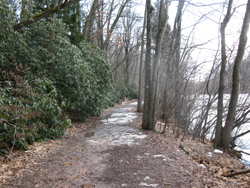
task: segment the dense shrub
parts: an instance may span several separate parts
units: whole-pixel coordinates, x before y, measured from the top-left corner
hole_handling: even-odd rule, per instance
[[[125,86],[124,82],[114,84],[111,67],[107,60],[107,54],[96,46],[92,46],[84,41],[77,42],[77,46],[72,44],[69,39],[69,30],[66,24],[59,20],[47,18],[34,23],[18,31],[14,31],[12,27],[15,23],[14,11],[10,10],[7,1],[0,1],[0,15],[5,18],[0,20],[0,110],[0,152],[14,146],[17,148],[27,148],[28,145],[38,140],[57,138],[64,134],[66,127],[71,124],[69,119],[63,115],[66,112],[73,112],[79,115],[79,119],[84,119],[91,115],[100,115],[103,109],[113,105],[116,102],[121,102],[126,97],[130,99],[137,97],[137,89],[135,85]]]
[[[121,81],[115,84],[114,97],[116,102],[118,103],[122,102],[125,98],[127,98],[131,100],[132,99],[137,99],[138,97],[138,89],[136,85],[134,84],[130,84],[127,86],[126,86],[124,81],[122,79]]]
[[[131,100],[132,99],[138,99],[138,88],[136,84],[132,83],[133,84],[129,84],[127,88],[128,89],[127,98]]]
[[[79,112],[81,119],[84,119],[90,115],[100,115],[100,114],[104,108],[111,104],[110,100],[107,96],[112,92],[113,86],[113,82],[112,71],[110,65],[107,61],[107,55],[97,47],[92,46],[84,41],[83,41],[77,46],[71,44],[68,38],[63,37],[67,31],[66,26],[58,20],[54,20],[53,23],[42,21],[33,25],[26,34],[27,39],[27,43],[31,49],[39,49],[39,51],[35,50],[34,51],[32,56],[41,63],[33,63],[36,61],[31,61],[29,65],[33,74],[44,76],[54,81],[56,87],[60,93],[61,98],[66,101],[67,106],[66,106],[65,110],[73,110]],[[58,33],[53,35],[50,33]]]
[[[71,124],[70,120],[62,117],[62,111],[56,99],[57,92],[51,81],[47,79],[42,80],[38,79],[34,80],[32,86],[24,79],[21,65],[17,66],[15,63],[16,68],[16,72],[9,72],[1,71],[1,77],[4,74],[8,81],[1,82],[0,95],[0,134],[0,148],[4,149],[8,149],[13,146],[17,148],[27,149],[28,145],[40,139],[52,139],[57,138],[63,135],[66,127]]]
[[[36,22],[18,32],[13,30],[11,26],[15,23],[13,13],[7,5],[6,1],[0,1],[0,15],[5,15],[6,19],[0,19],[0,122],[0,152],[14,146],[17,148],[27,148],[29,144],[39,140],[56,138],[64,134],[66,127],[70,124],[70,120],[63,115],[67,111],[75,111],[79,113],[81,119],[84,119],[90,115],[100,115],[103,109],[114,104],[115,96],[112,94],[114,87],[111,68],[107,60],[107,55],[98,48],[83,41],[77,46],[70,43],[67,26],[59,20],[55,19],[51,20],[47,19]]]

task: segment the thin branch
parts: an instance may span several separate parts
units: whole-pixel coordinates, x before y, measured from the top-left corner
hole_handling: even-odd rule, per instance
[[[81,0],[69,0],[71,1],[65,0],[65,2],[61,5],[59,4],[58,6],[45,11],[34,16],[29,19],[19,23],[19,24],[14,25],[13,28],[14,30],[18,30],[25,26],[27,26],[35,22],[51,15],[58,12],[63,9],[72,5],[73,4],[77,3]]]

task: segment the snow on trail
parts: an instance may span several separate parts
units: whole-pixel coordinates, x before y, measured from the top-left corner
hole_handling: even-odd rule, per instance
[[[132,109],[136,107],[137,103],[138,102],[135,102],[130,104],[125,108],[120,108],[117,110],[109,112],[108,115],[111,116],[107,119],[101,119],[102,125],[98,127],[95,131],[95,135],[89,138],[87,141],[89,144],[102,146],[105,147],[127,145],[129,146],[134,144],[139,145],[139,142],[136,142],[137,139],[143,139],[147,137],[147,136],[143,134],[137,129],[131,127],[125,126],[124,125],[131,123],[137,118],[137,114],[134,112],[132,112]]]

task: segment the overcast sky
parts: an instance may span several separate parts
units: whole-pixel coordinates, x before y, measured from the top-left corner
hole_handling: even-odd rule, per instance
[[[205,62],[202,69],[200,73],[202,77],[203,76],[210,71],[216,52],[219,47],[220,41],[220,35],[219,31],[220,25],[226,13],[227,9],[227,5],[224,3],[229,1],[227,0],[186,0],[190,3],[186,3],[185,5],[182,23],[183,31],[182,29],[183,39],[183,43],[185,38],[190,35],[190,40],[194,45],[201,44],[207,44],[199,47],[200,48],[193,51],[192,56],[193,60],[199,63]],[[226,41],[228,49],[234,51],[235,54],[237,51],[237,42],[239,38],[245,11],[246,7],[247,0],[234,0],[233,8],[237,7],[226,29]],[[169,23],[172,27],[173,25],[177,8],[178,4],[178,0],[173,0],[169,8]],[[143,16],[144,7],[142,6],[138,10]],[[146,0],[141,0],[136,2],[143,4]],[[229,62],[233,62],[233,55],[232,58]],[[197,25],[194,27],[195,23]],[[156,0],[151,1],[155,2]]]

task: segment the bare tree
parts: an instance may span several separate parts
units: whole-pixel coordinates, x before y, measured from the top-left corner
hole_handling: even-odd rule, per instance
[[[222,144],[223,148],[228,149],[229,149],[231,138],[231,132],[233,127],[237,105],[239,94],[240,73],[240,67],[244,54],[247,41],[247,33],[249,28],[250,16],[250,0],[248,0],[248,1],[245,14],[241,31],[239,44],[238,48],[237,55],[234,62],[233,75],[232,88],[229,106],[228,112],[226,120],[225,126],[222,132]]]
[[[158,93],[159,71],[161,56],[161,47],[165,30],[166,28],[168,16],[168,0],[165,1],[163,0],[160,1],[159,11],[157,31],[156,43],[155,52],[155,59],[153,69],[152,68],[150,64],[151,58],[151,49],[152,31],[152,27],[151,22],[152,16],[151,16],[153,7],[152,9],[151,1],[147,1],[147,46],[145,70],[145,86],[146,84],[145,93],[144,107],[143,118],[143,122],[142,127],[145,129],[154,130],[157,119],[156,118],[157,111]]]
[[[94,0],[91,7],[89,14],[86,18],[84,30],[83,32],[85,36],[85,40],[88,42],[91,42],[89,41],[93,40],[93,27],[94,21],[96,17],[96,12],[98,5],[99,0],[98,2],[98,0]]]
[[[145,6],[144,17],[144,21],[142,33],[141,38],[141,51],[140,60],[139,77],[139,84],[138,88],[139,86],[138,97],[138,103],[137,110],[138,112],[142,112],[142,86],[143,64],[144,48],[144,42],[145,44],[144,39],[145,34],[146,20],[146,12],[147,10]]]
[[[160,71],[161,55],[162,46],[163,38],[166,29],[168,17],[168,4],[169,4],[168,0],[162,1],[164,0],[161,0],[160,3],[158,20],[157,33],[156,37],[155,56],[155,60],[153,68],[151,92],[151,101],[150,99],[151,104],[150,105],[152,122],[153,126],[155,126],[157,119],[158,103],[159,102],[158,97],[158,88]]]
[[[152,15],[154,8],[152,7],[151,0],[146,0],[147,18],[146,30],[147,32],[146,53],[145,70],[145,80],[144,97],[143,116],[142,128],[146,130],[153,130],[153,126],[154,125],[150,124],[150,117],[149,113],[150,109],[150,99],[151,81],[151,52],[152,34]]]
[[[110,39],[115,28],[117,24],[120,17],[121,17],[122,13],[126,6],[129,1],[130,3],[130,0],[123,0],[114,20],[111,25],[111,19],[112,21],[111,17],[108,17],[107,32],[106,38],[103,43],[103,46],[101,46],[101,49],[108,51],[108,50]],[[111,6],[114,6],[112,3]],[[114,10],[112,9],[114,8],[110,9],[110,10]],[[111,16],[111,13],[110,14]]]
[[[226,15],[222,23],[221,24],[220,32],[221,34],[221,64],[220,77],[220,81],[218,93],[218,98],[217,117],[217,121],[215,129],[214,147],[220,146],[221,144],[222,125],[223,111],[223,99],[225,84],[226,65],[227,61],[226,51],[226,47],[225,30],[227,25],[230,20],[231,16],[233,15],[232,10],[232,6],[233,0],[229,0],[229,2]]]
[[[181,87],[179,75],[180,75],[180,55],[181,37],[181,24],[183,12],[183,8],[184,6],[185,0],[179,0],[179,2],[175,20],[173,32],[173,36],[174,46],[173,50],[175,51],[175,64],[174,68],[175,84],[175,112],[176,124],[178,128],[178,133],[177,131],[176,137],[179,137],[179,133],[181,121],[181,102],[180,104],[181,98],[181,92],[180,94],[181,88],[180,90]]]

